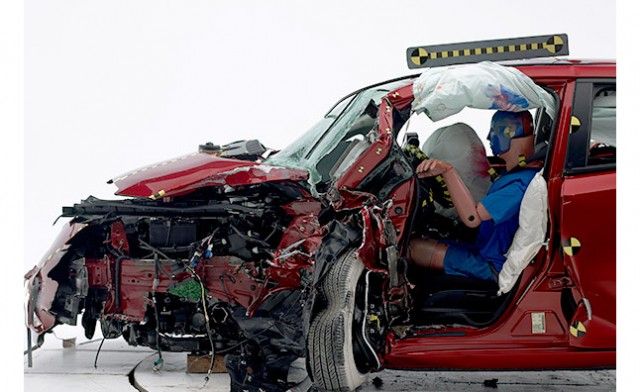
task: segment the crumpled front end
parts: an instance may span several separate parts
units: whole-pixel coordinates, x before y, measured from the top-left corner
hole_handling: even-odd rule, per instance
[[[153,198],[169,197],[187,194],[196,190],[208,187],[239,187],[264,183],[288,181],[293,182],[308,180],[308,172],[304,170],[281,167],[245,160],[221,157],[215,154],[203,152],[198,152],[143,167],[119,176],[109,181],[118,187],[117,195],[134,197]]]
[[[57,322],[56,314],[52,309],[59,283],[49,275],[58,266],[62,259],[66,256],[70,247],[69,242],[82,230],[87,226],[82,223],[72,222],[65,225],[50,248],[37,265],[25,274],[25,314],[27,326],[35,332],[39,334],[46,332],[55,326]],[[75,275],[81,279],[86,272],[81,269]],[[76,301],[82,293],[82,292],[75,294]],[[69,302],[73,302],[72,297]]]
[[[120,200],[103,200],[92,197],[63,209],[62,217],[72,218],[41,262],[25,276],[27,295],[25,304],[28,326],[41,335],[58,324],[82,324],[89,340],[98,327],[106,339],[123,337],[130,345],[146,346],[159,351],[188,352],[214,352],[229,355],[228,367],[235,377],[251,371],[256,382],[263,384],[272,379],[276,389],[286,385],[286,371],[290,362],[304,355],[304,341],[301,321],[305,289],[310,283],[315,252],[325,233],[317,220],[322,204],[310,195],[304,181],[307,172],[251,164],[215,173],[198,171],[197,177],[182,177],[183,185],[199,183],[196,190],[184,193],[185,187],[168,188],[162,197],[136,197]],[[260,368],[246,368],[247,360]]]

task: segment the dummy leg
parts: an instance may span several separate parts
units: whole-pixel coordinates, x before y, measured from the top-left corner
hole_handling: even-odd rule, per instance
[[[440,243],[431,239],[414,239],[410,242],[409,249],[409,258],[415,265],[426,268],[442,271],[444,268],[444,260],[448,245]]]

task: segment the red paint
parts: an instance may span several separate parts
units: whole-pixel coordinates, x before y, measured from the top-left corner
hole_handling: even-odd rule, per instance
[[[294,217],[285,231],[269,268],[265,270],[266,279],[260,278],[254,262],[243,262],[233,257],[214,257],[200,261],[196,270],[210,294],[219,300],[244,306],[250,315],[271,295],[281,290],[294,289],[301,286],[301,273],[311,274],[312,260],[309,255],[314,253],[321,241],[323,234],[317,220],[320,203],[312,201],[308,202],[296,201],[284,206],[285,211],[302,214]],[[125,259],[121,261],[120,286],[120,308],[115,308],[115,256],[105,256],[105,259],[86,259],[90,287],[107,289],[109,294],[105,307],[104,313],[120,319],[139,322],[143,320],[152,289],[155,269],[153,260]],[[174,276],[166,262],[161,262],[157,292],[164,293],[173,284],[189,277],[186,271]],[[120,220],[111,225],[112,233],[111,241],[120,244],[120,237],[112,235],[124,229]]]
[[[406,108],[413,101],[412,84],[410,84],[388,94],[381,102],[378,111],[378,138],[356,161],[352,166],[352,169],[345,172],[342,177],[337,180],[336,185],[337,189],[346,188],[355,189],[369,173],[381,163],[388,155],[394,141],[393,136],[393,110]]]
[[[583,322],[589,333],[571,344],[577,347],[590,347],[614,350],[616,342],[616,309],[615,305],[616,287],[616,173],[612,171],[566,177],[561,190],[562,195],[560,239],[564,242],[573,237],[577,238],[582,245],[575,255],[558,254],[558,259],[568,268],[571,278],[575,284],[574,297],[579,301],[584,298],[590,303],[593,315],[590,321],[586,314],[574,317],[575,321]]]
[[[361,244],[357,251],[358,258],[360,259],[368,270],[378,272],[387,273],[387,269],[380,265],[379,255],[381,250],[386,248],[385,240],[383,232],[383,223],[380,215],[382,211],[376,207],[363,207],[360,212],[362,219],[363,232]]]
[[[497,321],[485,328],[447,326],[418,331],[418,335],[400,339],[390,332],[383,360],[386,367],[404,369],[535,369],[613,367],[615,362],[615,171],[565,176],[564,167],[569,129],[576,78],[616,78],[616,63],[569,62],[561,65],[524,65],[516,67],[538,82],[555,90],[561,100],[557,117],[548,178],[550,229],[549,253],[543,248],[533,264],[526,268],[511,304]],[[313,262],[312,255],[320,243],[323,233],[317,219],[321,204],[306,195],[304,199],[281,207],[291,218],[264,279],[257,279],[260,273],[253,262],[240,263],[229,257],[214,257],[200,262],[197,271],[210,293],[220,300],[242,305],[250,315],[268,296],[280,290],[300,287],[302,274],[310,273]],[[181,195],[202,187],[217,186],[240,186],[272,181],[305,181],[307,173],[301,170],[269,167],[251,162],[220,158],[213,155],[200,153],[138,170],[114,180],[121,196],[148,197],[161,193],[166,197]],[[386,271],[379,263],[381,249],[389,245],[383,233],[383,210],[370,204],[376,200],[372,194],[355,190],[365,177],[387,158],[393,144],[393,110],[407,108],[413,100],[412,86],[408,85],[388,94],[379,107],[377,138],[336,184],[340,196],[333,202],[335,209],[357,209],[362,212],[364,241],[357,252],[368,269]],[[105,305],[105,314],[141,322],[153,283],[154,267],[151,261],[126,259],[122,260],[120,309],[115,309],[113,279],[115,257],[108,256],[99,260],[86,260],[90,286],[106,288],[110,294]],[[59,261],[66,249],[65,245],[83,226],[75,224],[67,226],[43,261],[25,276],[30,286],[38,276],[44,281],[36,300],[29,302],[33,310],[44,322],[39,332],[51,328],[54,320],[48,310],[57,284],[46,275]],[[390,194],[392,201],[387,213],[401,241],[405,238],[415,201],[415,180],[411,179],[398,185]],[[565,319],[560,302],[563,287],[571,288],[575,301],[582,301],[572,320]],[[571,256],[563,254],[560,242],[572,236],[578,237],[582,244],[581,253]],[[129,248],[121,228],[115,223],[111,229],[111,243],[126,254]],[[534,313],[544,313],[547,328],[544,334],[532,334],[530,317]],[[163,293],[174,282],[182,278],[162,269],[158,291]],[[569,326],[576,321],[582,321],[588,331],[585,336],[576,338],[569,334]],[[395,301],[405,294],[400,290],[384,294]],[[584,303],[586,297],[593,310],[590,316]]]
[[[125,227],[122,221],[118,220],[111,225],[111,245],[116,249],[127,254],[129,253],[129,244],[126,235]]]
[[[578,351],[567,348],[535,347],[532,343],[525,347],[517,347],[501,346],[498,342],[488,347],[473,349],[464,344],[460,348],[445,350],[411,350],[409,346],[402,350],[397,349],[392,354],[385,357],[385,364],[388,369],[435,370],[441,369],[452,370],[527,370],[550,369],[586,369],[611,368],[615,363],[615,351]],[[452,338],[442,338],[447,340]]]
[[[406,226],[410,223],[409,219],[413,210],[416,184],[416,180],[413,178],[397,186],[390,194],[390,198],[393,202],[389,209],[389,217],[396,229],[396,233],[398,237],[398,242],[402,242],[406,235],[407,230],[411,228]]]
[[[211,294],[223,301],[238,304],[246,308],[248,308],[256,302],[263,290],[264,284],[256,282],[254,277],[257,273],[254,263],[249,262],[240,264],[238,259],[227,257],[213,257],[212,259],[204,260],[199,266],[197,271],[203,278],[203,282]]]
[[[111,272],[111,268],[113,259],[108,257],[100,259],[86,259],[85,262],[88,272],[88,279],[90,287],[98,288],[97,287],[112,289],[111,281],[113,277]]]
[[[436,335],[396,339],[390,331],[389,345],[383,359],[386,367],[402,369],[514,369],[608,367],[615,366],[615,174],[598,173],[570,178],[563,176],[568,132],[555,132],[556,141],[550,164],[549,189],[550,225],[552,229],[549,254],[543,249],[538,256],[535,264],[526,269],[515,296],[515,301],[492,326],[480,329],[445,326],[432,332]],[[615,77],[615,64],[581,65],[565,66],[523,66],[518,68],[538,82],[556,90],[561,100],[557,122],[557,130],[569,129],[574,89],[573,79],[577,77]],[[354,188],[386,155],[391,142],[388,131],[393,128],[389,101],[383,99],[379,115],[378,139],[339,182],[344,188]],[[592,320],[585,320],[585,313],[578,311],[575,317],[583,319],[588,331],[584,337],[574,338],[569,333],[570,320],[564,318],[560,302],[565,266],[571,270],[578,295],[588,297],[594,309]],[[558,224],[566,231],[583,237],[587,243],[578,256],[565,260],[559,248]],[[531,312],[545,313],[546,333],[537,336],[531,333]],[[401,105],[407,105],[411,100],[402,95],[410,86],[388,95],[402,96]],[[376,253],[375,245],[363,244],[367,257]],[[407,221],[397,216],[393,224],[400,230]],[[598,215],[597,223],[603,230],[594,230],[594,214]],[[407,185],[401,193],[408,195],[411,189]],[[448,333],[461,333],[465,336],[447,336]],[[589,351],[584,348],[596,348],[604,351]]]
[[[232,187],[277,181],[303,181],[307,179],[308,175],[307,171],[268,166],[249,161],[222,158],[212,154],[202,153],[195,153],[141,168],[120,176],[112,180],[118,188],[116,195],[136,197],[169,197],[183,194],[202,187],[227,185]]]

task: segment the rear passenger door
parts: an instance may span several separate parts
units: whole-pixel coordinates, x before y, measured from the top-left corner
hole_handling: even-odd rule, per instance
[[[569,341],[571,346],[583,348],[615,349],[616,304],[615,299],[616,283],[616,170],[615,166],[616,150],[616,88],[615,79],[596,80],[577,80],[574,98],[572,118],[561,196],[560,233],[563,259],[571,280],[575,309],[570,321]]]

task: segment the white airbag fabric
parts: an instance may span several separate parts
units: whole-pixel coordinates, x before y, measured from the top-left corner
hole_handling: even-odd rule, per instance
[[[519,227],[516,232],[512,243],[506,255],[506,260],[499,274],[499,295],[510,291],[524,269],[533,259],[545,242],[548,218],[547,210],[548,206],[546,181],[542,176],[542,172],[538,172],[534,177],[525,192],[519,212]]]
[[[455,124],[435,130],[424,143],[422,149],[429,158],[442,160],[448,162],[454,167],[473,196],[474,200],[481,200],[486,194],[491,184],[490,176],[488,172],[489,166],[484,146],[477,134],[469,125],[462,123]],[[436,204],[436,212],[451,218],[458,218],[454,208],[443,209]]]
[[[553,96],[536,84],[525,74],[513,67],[508,67],[490,62],[482,62],[473,64],[467,64],[444,67],[430,68],[423,72],[413,85],[413,93],[415,98],[412,104],[413,112],[425,112],[431,120],[438,121],[457,113],[465,107],[509,111],[516,112],[544,107],[551,118],[555,118],[555,105]]]

